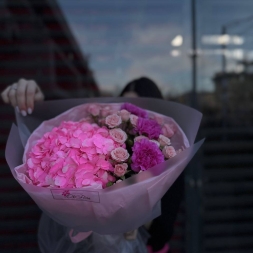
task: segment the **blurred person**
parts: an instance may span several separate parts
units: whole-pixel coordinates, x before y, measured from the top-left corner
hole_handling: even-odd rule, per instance
[[[163,99],[162,93],[161,92],[155,82],[150,79],[146,77],[141,77],[141,78],[133,80],[127,84],[126,85],[123,89],[120,95],[120,96],[127,97],[145,97],[154,98]]]
[[[169,241],[172,238],[174,225],[181,202],[183,198],[184,190],[184,174],[182,173],[167,192],[166,192],[161,201],[161,215],[145,226],[150,235],[148,242],[148,253],[170,253]],[[18,82],[9,86],[3,91],[1,95],[4,102],[12,105],[19,112],[24,116],[33,112],[35,102],[44,100],[45,97],[40,87],[35,81],[31,80],[20,79]],[[125,97],[145,97],[163,99],[162,94],[155,82],[145,76],[128,83],[122,91],[120,96]],[[136,233],[125,233],[125,239],[134,239]]]
[[[148,225],[147,229],[150,235],[148,242],[148,249],[149,253],[167,253],[171,252],[168,241],[169,242],[173,235],[173,231],[174,225],[181,202],[183,198],[184,192],[184,174],[182,173],[167,192],[166,192],[161,201],[161,215],[155,219]],[[120,96],[127,97],[145,97],[163,99],[162,94],[155,82],[150,79],[146,77],[142,77],[132,81],[128,83],[122,91]]]

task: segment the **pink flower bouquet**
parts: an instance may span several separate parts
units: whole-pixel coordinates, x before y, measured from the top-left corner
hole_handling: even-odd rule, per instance
[[[145,171],[173,157],[183,149],[188,148],[189,144],[185,135],[176,123],[171,119],[166,124],[166,119],[161,117],[159,124],[156,118],[160,118],[154,113],[148,112],[130,103],[123,103],[125,104],[112,106],[105,115],[103,108],[106,105],[94,104],[89,104],[81,105],[80,108],[74,108],[67,114],[72,114],[76,110],[83,110],[82,114],[86,117],[76,121],[64,121],[58,126],[54,127],[51,131],[44,133],[42,137],[38,140],[28,141],[27,148],[24,159],[27,169],[25,173],[21,172],[21,176],[23,176],[26,183],[44,187],[75,188],[84,188],[91,185],[94,189],[101,189],[112,185],[142,171]],[[178,132],[179,143],[181,143],[182,148],[176,151],[172,144],[175,138],[169,139]],[[33,133],[44,132],[46,122]]]
[[[18,129],[13,125],[8,141],[6,151],[6,157],[14,177],[47,215],[60,224],[80,232],[92,231],[101,234],[123,233],[134,229],[160,215],[160,200],[183,170],[203,141],[193,145],[202,114],[192,109],[175,103],[154,99],[95,98],[45,102],[38,104],[33,115],[26,118],[17,115]]]

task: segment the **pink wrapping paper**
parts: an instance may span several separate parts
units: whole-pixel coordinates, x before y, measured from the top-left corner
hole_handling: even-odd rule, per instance
[[[39,103],[36,108],[32,116],[24,117],[17,114],[17,118],[18,128],[13,126],[8,139],[6,150],[6,158],[13,175],[23,188],[33,199],[40,208],[50,217],[60,224],[80,232],[84,232],[93,231],[100,234],[108,234],[121,233],[133,230],[154,218],[160,215],[160,200],[184,169],[195,153],[203,143],[203,140],[193,145],[202,115],[195,110],[185,106],[171,102],[155,99],[140,98],[136,99],[114,98],[94,98],[92,99],[78,99],[51,101]],[[71,109],[72,107],[88,103],[121,103],[127,101],[148,110],[154,111],[172,118],[178,123],[181,135],[177,137],[179,142],[182,142],[189,147],[175,157],[150,169],[105,189],[95,189],[91,187],[87,187],[82,189],[69,189],[67,197],[63,195],[64,189],[52,189],[40,187],[25,183],[26,179],[23,173],[26,169],[22,159],[24,152],[24,145],[26,145],[26,152],[30,147],[27,143],[27,141],[33,131],[37,129],[29,140],[31,146],[37,138],[44,132],[52,129],[45,129],[43,125],[36,129],[40,125],[42,121],[50,119],[47,123],[49,128],[59,124],[63,120],[78,120],[83,117],[82,113],[81,106]],[[63,113],[65,111],[70,109],[71,113]],[[55,117],[62,113],[59,117]]]

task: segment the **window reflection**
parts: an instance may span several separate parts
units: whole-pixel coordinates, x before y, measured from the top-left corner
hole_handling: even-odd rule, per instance
[[[83,53],[90,55],[90,65],[95,74],[96,79],[102,92],[108,94],[117,95],[126,83],[138,77],[147,75],[158,83],[165,96],[169,94],[178,94],[190,89],[189,78],[189,74],[190,63],[186,49],[187,41],[183,44],[183,36],[187,27],[185,25],[187,21],[181,18],[185,10],[184,1],[170,1],[164,0],[154,1],[150,0],[146,1],[91,1],[75,1],[58,0],[61,7]]]
[[[197,89],[196,104],[204,116],[200,136],[206,137],[206,143],[197,158],[187,170],[186,184],[186,200],[179,214],[173,239],[171,243],[172,249],[179,253],[226,252],[252,252],[253,222],[252,154],[253,96],[253,43],[252,39],[253,17],[253,1],[196,0],[196,12],[197,48],[194,52],[191,47],[191,0],[121,0],[117,1],[103,0],[6,0],[0,2],[1,17],[0,22],[0,84],[1,90],[21,78],[36,80],[45,92],[47,99],[118,95],[126,83],[142,76],[149,76],[159,85],[165,98],[192,106],[192,72],[191,58],[197,56]],[[4,147],[11,123],[11,108],[1,105],[1,150],[4,154]],[[27,206],[33,210],[35,219],[39,217],[39,211],[29,202]],[[10,207],[11,212],[4,217],[15,218],[16,210]],[[18,189],[11,185],[6,191]],[[6,176],[4,171],[1,175],[1,180]],[[36,231],[36,224],[30,229]],[[0,166],[5,166],[3,159]]]

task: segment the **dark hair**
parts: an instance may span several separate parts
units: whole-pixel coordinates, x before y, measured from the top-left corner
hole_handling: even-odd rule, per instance
[[[155,82],[150,79],[146,77],[142,77],[138,79],[136,79],[128,83],[122,91],[120,95],[121,97],[126,92],[131,92],[131,91],[135,92],[141,97],[145,97],[160,98],[162,99],[163,97],[161,92]]]

